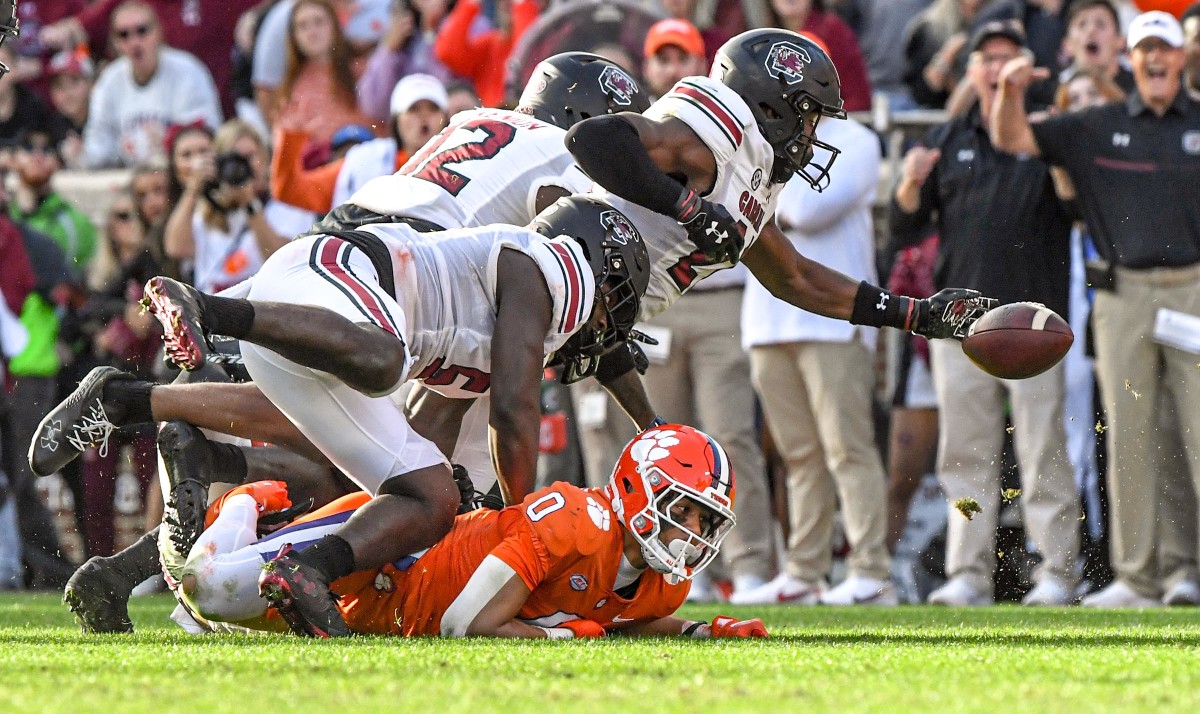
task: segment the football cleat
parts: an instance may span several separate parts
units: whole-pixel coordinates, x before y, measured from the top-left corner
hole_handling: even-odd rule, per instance
[[[127,609],[128,600],[135,583],[131,583],[107,564],[109,559],[97,556],[90,559],[73,574],[65,586],[63,601],[75,615],[84,633],[131,633],[134,628]]]
[[[198,428],[181,421],[173,421],[164,425],[158,434],[158,449],[168,477],[170,491],[167,495],[159,541],[163,564],[169,575],[178,580],[181,576],[180,571],[204,527],[209,487],[214,480],[211,444]]]
[[[58,471],[76,458],[87,448],[98,445],[100,456],[107,456],[109,438],[114,430],[120,426],[125,411],[120,405],[104,399],[104,387],[113,380],[134,380],[134,376],[113,367],[101,366],[90,371],[72,393],[43,418],[29,447],[28,458],[31,469],[39,476],[47,476]]]
[[[202,323],[198,291],[194,288],[167,277],[158,276],[150,279],[145,286],[143,303],[154,315],[163,327],[165,351],[168,361],[180,368],[189,371],[197,369],[207,361],[212,348]]]
[[[288,544],[282,548],[276,557],[264,564],[259,580],[259,594],[274,606],[296,635],[323,638],[348,637],[351,633],[336,605],[336,599],[324,577],[314,569],[296,560],[291,555],[293,548]]]

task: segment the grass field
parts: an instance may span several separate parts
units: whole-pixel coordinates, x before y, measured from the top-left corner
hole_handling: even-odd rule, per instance
[[[131,614],[140,631],[132,636],[84,636],[54,595],[4,595],[0,597],[0,712],[243,712],[343,711],[388,712],[661,711],[854,712],[860,711],[1015,712],[1200,711],[1200,612],[1184,611],[1107,614],[1074,609],[1037,611],[1010,607],[977,610],[764,608],[758,611],[775,635],[768,641],[611,640],[580,642],[531,642],[368,639],[313,641],[291,637],[187,636],[166,620],[174,602],[165,596],[135,600]],[[711,618],[718,609],[690,608],[686,616]],[[749,616],[750,612],[723,606],[722,611]]]

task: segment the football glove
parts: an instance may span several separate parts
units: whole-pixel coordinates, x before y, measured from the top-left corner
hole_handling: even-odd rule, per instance
[[[740,620],[727,616],[718,616],[711,622],[711,637],[716,638],[763,638],[770,636],[761,619]]]
[[[929,298],[917,300],[915,305],[917,313],[912,333],[930,339],[943,339],[950,338],[962,340],[973,323],[998,304],[996,299],[983,297],[978,291],[960,288],[945,288]]]
[[[597,638],[604,637],[606,633],[603,627],[594,621],[581,619],[560,623],[554,627],[566,629],[571,631],[574,639],[587,638]]]
[[[723,206],[700,198],[696,192],[685,188],[675,206],[675,218],[685,229],[689,238],[707,258],[715,263],[730,263],[735,265],[739,262],[744,242],[744,236],[735,219]]]

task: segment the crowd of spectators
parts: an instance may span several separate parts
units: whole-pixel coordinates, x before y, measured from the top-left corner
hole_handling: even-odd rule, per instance
[[[40,0],[17,4],[22,34],[0,46],[9,74],[0,79],[0,329],[5,389],[0,402],[0,588],[58,586],[71,571],[58,523],[23,458],[38,421],[94,365],[108,364],[165,381],[158,328],[139,308],[141,285],[154,274],[173,275],[214,293],[254,275],[267,257],[373,178],[398,170],[463,109],[514,104],[524,68],[554,51],[589,50],[624,64],[657,97],[686,75],[704,74],[720,44],[751,26],[800,30],[829,49],[849,112],[940,111],[938,125],[891,157],[867,121],[821,122],[820,139],[843,148],[826,193],[798,183],[784,188],[776,222],[802,253],[853,277],[919,296],[949,285],[975,288],[1002,301],[1037,300],[1068,318],[1079,337],[1065,363],[1032,380],[993,380],[968,362],[955,344],[887,336],[799,311],[776,300],[741,267],[704,280],[643,329],[657,339],[644,382],[659,413],[705,430],[726,446],[739,476],[738,524],[714,577],[693,587],[697,600],[847,604],[921,598],[950,605],[984,605],[1003,595],[1042,605],[1083,601],[1100,607],[1200,602],[1195,490],[1200,490],[1200,382],[1196,356],[1154,332],[1158,309],[1200,314],[1200,193],[1185,193],[1200,175],[1200,3],[1174,18],[1138,13],[1171,3],[1121,0],[442,0]],[[117,473],[132,473],[143,492],[147,525],[159,517],[152,432],[120,432],[63,473],[85,555],[107,555],[122,546],[114,523]],[[554,477],[601,484],[633,428],[597,386],[581,383],[543,407],[566,412],[573,459],[555,461]],[[926,474],[937,474],[946,537],[921,544],[932,583],[917,593],[892,589],[911,502]],[[58,186],[102,170],[121,177],[119,190],[83,202]],[[998,554],[996,538],[1014,519],[1023,528],[1022,559]],[[1016,594],[1001,585],[1005,564],[1020,571]],[[952,504],[974,500],[983,512],[968,520]]]

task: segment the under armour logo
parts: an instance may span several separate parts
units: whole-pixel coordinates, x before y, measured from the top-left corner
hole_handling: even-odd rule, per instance
[[[50,451],[56,451],[59,445],[57,437],[61,432],[62,425],[61,420],[52,420],[47,426],[40,440],[41,447]]]
[[[1112,140],[1113,146],[1120,147],[1128,147],[1130,144],[1131,138],[1130,134],[1124,133],[1113,133]]]
[[[725,239],[725,232],[719,229],[717,221],[712,221],[710,225],[706,230],[706,235],[712,236],[716,236],[715,242],[719,244]]]
[[[878,310],[883,311],[885,308],[890,296],[886,293],[881,293],[879,302],[875,306]]]

